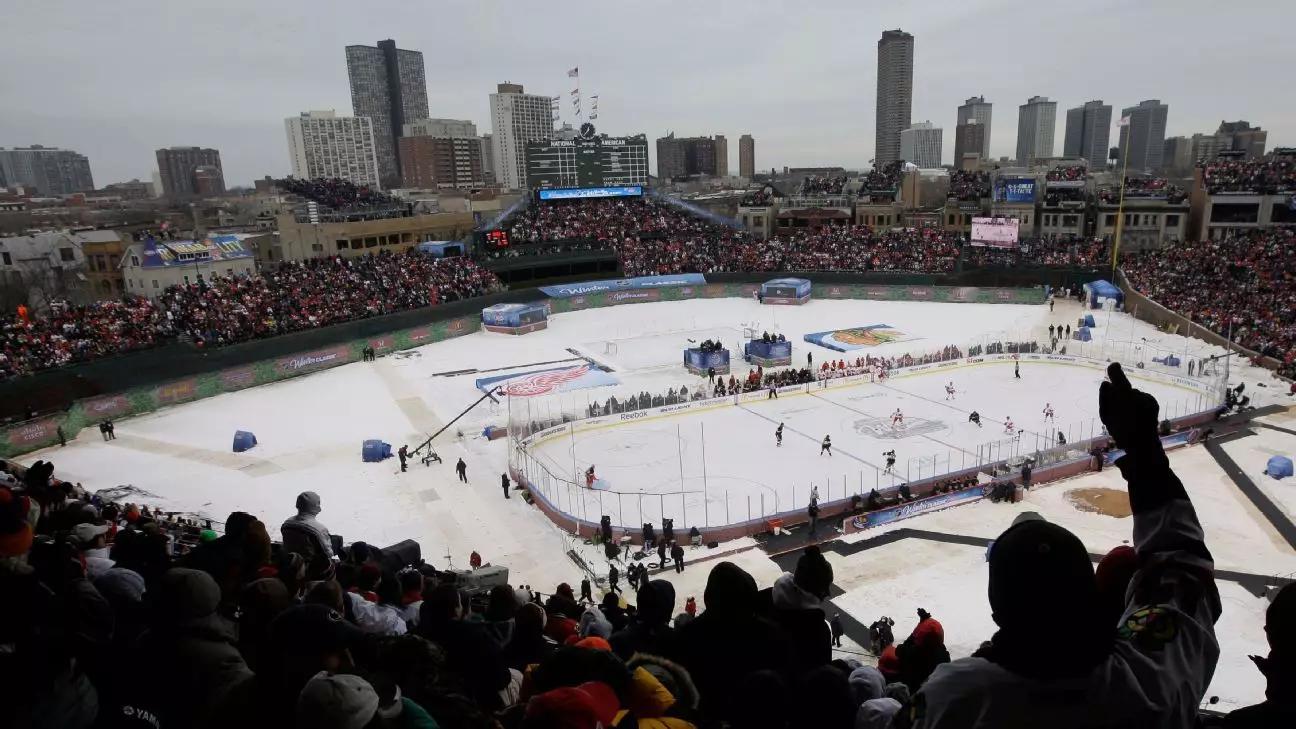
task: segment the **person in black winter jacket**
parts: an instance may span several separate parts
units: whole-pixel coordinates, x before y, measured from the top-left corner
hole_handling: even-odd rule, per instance
[[[501,650],[481,624],[463,620],[466,611],[456,587],[450,584],[442,584],[433,589],[421,607],[418,631],[424,637],[440,646],[445,651],[448,668],[460,677],[469,695],[484,709],[495,711],[504,707],[499,692],[509,686],[512,677]]]
[[[1267,610],[1265,629],[1270,650],[1267,657],[1249,656],[1267,680],[1266,702],[1234,711],[1225,718],[1221,725],[1227,729],[1262,729],[1270,727],[1296,727],[1296,583],[1289,583],[1276,594]]]
[[[794,650],[793,675],[799,675],[831,661],[831,635],[823,605],[833,580],[833,570],[816,545],[810,545],[798,560],[794,574],[782,574],[772,587],[760,592],[758,612],[781,627],[791,642]]]
[[[739,567],[729,562],[721,562],[711,569],[704,595],[705,611],[677,631],[677,659],[690,673],[702,698],[699,709],[705,724],[729,718],[745,698],[737,690],[748,674],[764,670],[776,672],[789,680],[791,647],[786,636],[776,625],[756,614],[757,588],[754,579]]]
[[[154,715],[162,727],[206,727],[214,712],[233,688],[252,678],[252,673],[235,645],[237,633],[234,624],[216,612],[221,600],[220,588],[209,574],[197,570],[174,568],[166,573],[153,598],[154,607],[152,627],[129,653],[134,658],[126,669],[119,705],[112,707],[112,716],[118,715],[129,709]]]
[[[508,667],[524,672],[528,666],[540,662],[557,648],[556,644],[545,637],[544,632],[547,617],[542,607],[534,603],[526,603],[518,609],[515,619],[515,629],[511,639],[504,652]]]
[[[610,641],[614,653],[626,661],[636,653],[646,653],[659,656],[675,656],[675,631],[669,624],[675,608],[676,597],[673,585],[663,580],[652,580],[642,587],[638,594],[638,611],[626,628],[613,634]]]

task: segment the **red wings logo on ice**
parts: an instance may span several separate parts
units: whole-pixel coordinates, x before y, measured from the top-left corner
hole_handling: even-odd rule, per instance
[[[532,396],[550,393],[563,384],[579,379],[589,373],[589,365],[587,364],[565,369],[536,373],[510,382],[503,388],[503,393],[510,396]]]

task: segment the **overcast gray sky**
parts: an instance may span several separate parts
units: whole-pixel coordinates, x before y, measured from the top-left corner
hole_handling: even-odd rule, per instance
[[[813,0],[797,3],[756,0],[696,0],[523,2],[518,0],[224,0],[214,3],[151,0],[11,2],[4,10],[4,63],[0,67],[0,147],[40,144],[74,149],[89,156],[97,185],[151,176],[158,146],[197,145],[219,148],[230,186],[289,171],[283,119],[310,108],[351,112],[343,48],[390,38],[425,55],[431,115],[474,120],[480,132],[489,131],[488,95],[500,81],[523,83],[528,92],[566,97],[573,86],[564,71],[579,65],[583,93],[601,95],[598,127],[605,132],[728,136],[732,169],[736,171],[738,136],[755,136],[757,168],[818,165],[867,167],[873,148],[877,40],[883,30],[900,27],[916,35],[914,121],[930,120],[945,129],[945,162],[952,160],[955,109],[968,96],[983,95],[994,104],[991,151],[994,156],[1014,154],[1018,104],[1039,93],[1059,102],[1055,153],[1061,153],[1065,109],[1098,98],[1119,109],[1153,97],[1169,104],[1169,136],[1214,131],[1221,119],[1244,119],[1269,130],[1269,146],[1296,146],[1296,45],[1291,42],[1292,0],[1048,0],[922,0]]]

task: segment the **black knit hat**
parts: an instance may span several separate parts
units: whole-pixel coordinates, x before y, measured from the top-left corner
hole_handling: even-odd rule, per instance
[[[1094,570],[1086,549],[1077,537],[1063,527],[1041,519],[1026,519],[1018,522],[1004,531],[994,543],[989,560],[989,598],[995,622],[1005,628],[1040,627],[1054,625],[1064,616],[1097,613],[1097,590]]]
[[[802,556],[798,559],[794,575],[795,584],[804,590],[822,599],[830,595],[830,587],[833,581],[833,571],[832,567],[823,556],[818,546],[812,545],[806,548]]]

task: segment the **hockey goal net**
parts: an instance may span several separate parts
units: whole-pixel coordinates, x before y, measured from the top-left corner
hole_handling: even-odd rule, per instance
[[[616,342],[612,341],[605,341],[603,349],[603,354],[607,355],[612,354],[617,354],[618,347]]]

